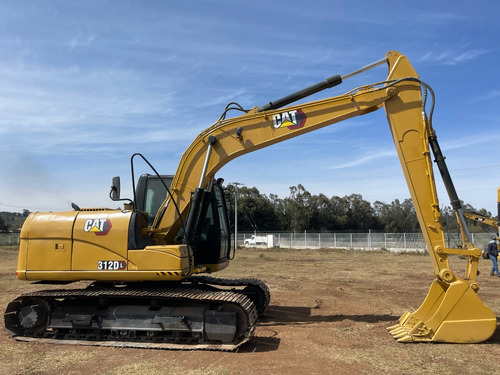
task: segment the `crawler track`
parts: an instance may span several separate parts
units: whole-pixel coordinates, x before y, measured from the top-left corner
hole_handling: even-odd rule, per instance
[[[228,279],[211,277],[212,276],[199,275],[190,277],[186,280],[196,286],[200,286],[202,285],[207,286],[211,285],[217,287],[222,287],[235,292],[242,293],[251,298],[255,305],[259,316],[263,314],[270,302],[270,291],[266,284],[261,280],[254,278]]]
[[[194,289],[194,284],[201,285],[201,279],[191,286],[178,286],[174,288],[130,287],[91,287],[79,290],[45,290],[22,295],[9,304],[4,315],[6,328],[17,341],[39,341],[52,343],[164,349],[201,350],[234,350],[251,338],[257,321],[257,311],[251,299],[242,293],[220,290]],[[210,278],[216,284],[215,278]]]

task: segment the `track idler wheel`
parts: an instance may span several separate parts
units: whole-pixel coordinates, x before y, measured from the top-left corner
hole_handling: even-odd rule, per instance
[[[264,291],[256,285],[248,285],[243,289],[242,293],[249,297],[253,301],[257,311],[258,316],[261,317],[267,307],[269,302],[266,298]]]
[[[14,335],[23,335],[28,332],[44,331],[48,324],[49,312],[49,307],[45,301],[34,299],[27,301],[23,301],[17,300],[10,303],[7,308],[4,318],[6,328]]]
[[[249,324],[247,316],[244,312],[239,306],[232,304],[227,303],[222,305],[220,309],[221,312],[234,313],[236,320],[236,327],[235,338],[241,337],[247,329]]]
[[[245,338],[248,327],[248,319],[245,313],[240,306],[230,303],[225,303],[216,310],[209,310],[205,312],[205,333],[208,340],[213,342],[217,341],[226,344],[230,344],[239,342]]]

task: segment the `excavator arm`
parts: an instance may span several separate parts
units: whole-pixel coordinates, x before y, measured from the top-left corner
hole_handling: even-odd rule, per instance
[[[341,82],[343,77],[335,76],[320,84],[321,88],[308,90],[253,109],[236,118],[220,120],[200,134],[188,148],[182,157],[171,186],[172,198],[167,198],[161,207],[153,224],[154,238],[157,244],[172,243],[180,227],[179,214],[188,221],[188,211],[191,207],[191,194],[198,189],[210,189],[210,184],[219,169],[236,157],[356,116],[364,115],[384,107],[397,152],[427,246],[432,263],[435,277],[424,303],[414,312],[405,312],[397,325],[390,328],[392,334],[400,341],[478,342],[489,339],[496,327],[496,318],[491,310],[476,296],[479,289],[476,279],[481,250],[474,247],[467,229],[460,202],[454,188],[432,126],[432,113],[426,114],[422,92],[426,95],[431,89],[421,81],[406,57],[395,51],[390,51],[384,60],[374,63],[371,67],[387,62],[389,72],[386,80],[376,84],[361,87],[342,95],[308,103],[279,108],[320,89],[330,87]],[[448,193],[466,244],[465,248],[447,248],[444,236],[432,165],[431,150]],[[463,255],[466,259],[465,272],[461,277],[449,268],[449,255]],[[177,211],[171,203],[172,199],[176,201]]]

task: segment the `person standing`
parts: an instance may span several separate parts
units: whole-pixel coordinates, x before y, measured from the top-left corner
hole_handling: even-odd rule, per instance
[[[498,255],[498,250],[496,242],[496,236],[492,236],[492,238],[488,245],[487,249],[489,257],[493,264],[493,266],[490,275],[493,276],[495,275],[495,271],[497,276],[500,276],[500,273],[498,267],[498,263],[497,259]]]

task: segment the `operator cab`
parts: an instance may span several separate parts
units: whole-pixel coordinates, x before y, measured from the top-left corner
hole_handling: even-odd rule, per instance
[[[136,189],[136,210],[148,213],[147,218],[148,226],[151,226],[157,213],[167,194],[165,187],[170,188],[174,175],[163,175],[159,176],[147,174],[143,174],[139,178]]]
[[[222,187],[222,179],[213,182],[211,191],[202,190],[200,202],[192,205],[189,215],[193,217],[192,224],[188,230],[188,241],[186,241],[185,228],[181,226],[176,237],[183,242],[188,242],[193,253],[196,264],[215,264],[223,262],[229,259],[231,242],[229,221],[224,191]],[[151,236],[142,234],[142,228],[151,227],[160,207],[168,195],[166,188],[170,188],[174,175],[158,175],[142,174],[137,182],[134,214],[131,219],[129,231],[129,249],[139,249],[152,244]],[[113,181],[110,196],[113,201],[130,199],[120,199],[120,186],[119,177],[114,177]]]

